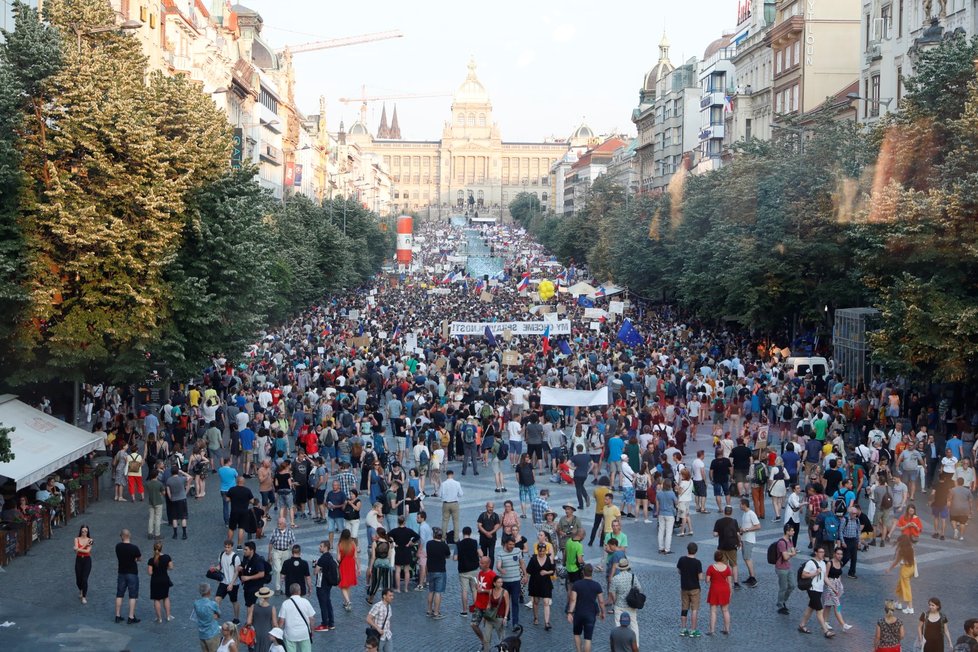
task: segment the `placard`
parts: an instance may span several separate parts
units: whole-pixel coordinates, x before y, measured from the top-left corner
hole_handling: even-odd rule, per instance
[[[599,322],[591,322],[589,325],[591,329],[600,332],[601,328],[601,323]]]
[[[567,307],[563,304],[559,304],[556,308],[556,313],[559,315],[565,315],[567,312]]]
[[[608,312],[601,308],[586,308],[584,312],[584,319],[599,319],[608,316]]]
[[[502,355],[502,364],[505,366],[515,366],[519,365],[519,354],[515,351],[504,351]]]
[[[544,321],[551,324],[556,324],[559,320],[559,315],[555,312],[550,312],[543,314]]]
[[[487,303],[492,303],[494,296],[491,292],[482,292],[480,295],[480,301]]]
[[[502,336],[506,342],[509,342],[513,337],[513,333],[511,329],[505,329],[502,334]]]
[[[625,306],[623,301],[609,301],[609,313],[623,315]]]
[[[418,348],[417,345],[418,338],[416,333],[406,333],[404,339],[404,346],[407,351],[414,351]]]
[[[378,338],[382,340],[386,340],[388,337],[388,333],[385,331],[380,331],[378,334]]]
[[[428,290],[428,295],[444,295],[446,296],[451,294],[450,289],[446,288],[433,288]]]
[[[368,336],[360,336],[354,337],[349,339],[351,346],[357,348],[362,348],[368,346],[370,339]]]
[[[360,315],[359,310],[350,310],[348,313],[347,317],[352,321],[358,321],[360,317]]]

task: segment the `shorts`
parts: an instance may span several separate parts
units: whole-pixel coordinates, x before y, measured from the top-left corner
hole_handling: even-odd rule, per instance
[[[228,597],[232,603],[238,602],[239,584],[235,584],[234,586],[229,588],[227,584],[221,582],[218,586],[216,593],[216,597],[223,598]]]
[[[707,485],[705,480],[694,480],[693,483],[693,492],[694,496],[699,497],[707,497]]]
[[[573,632],[574,636],[579,636],[583,635],[584,640],[592,641],[595,625],[595,618],[592,616],[579,616],[575,615],[573,618]]]
[[[500,465],[500,461],[494,454],[491,459],[491,463],[490,463],[493,474],[498,474],[503,472]]]
[[[228,529],[231,530],[244,529],[246,523],[248,519],[249,512],[232,511],[229,516]]]
[[[536,498],[537,494],[535,485],[530,485],[526,486],[522,485],[519,485],[519,497],[521,502],[528,503],[532,502]]]
[[[396,449],[399,452],[406,450],[407,442],[407,438],[403,436],[395,437]]]
[[[748,471],[743,471],[733,470],[733,481],[736,483],[742,483],[747,482],[748,478]]]
[[[517,441],[510,439],[508,445],[510,455],[515,455],[519,456],[523,450],[523,441],[521,440]]]
[[[892,513],[892,509],[877,509],[874,515],[873,522],[874,527],[878,527],[881,526],[885,528],[891,528],[893,520]]]
[[[618,461],[613,461],[609,462],[610,472],[619,474],[622,473],[622,465],[620,460]]]
[[[328,519],[328,523],[327,532],[331,532],[340,533],[346,528],[346,521],[344,517],[340,517],[338,518],[329,516]]]
[[[751,559],[755,544],[750,542],[742,541],[741,546],[741,552],[742,556],[745,561],[750,561]]]
[[[308,497],[308,487],[299,485],[294,488],[295,495],[294,502],[299,505],[303,504],[307,501]]]
[[[478,580],[478,570],[459,573],[459,578],[460,588],[467,591],[474,596],[477,588]]]
[[[252,607],[257,601],[256,593],[261,587],[261,583],[255,583],[253,586],[243,585],[244,601],[246,607]]]
[[[635,494],[635,499],[638,500],[647,500],[647,490],[636,490],[638,489],[634,490]]]
[[[534,455],[538,460],[543,458],[543,443],[539,444],[530,444],[527,449],[531,459]]]
[[[822,592],[812,590],[808,590],[807,592],[809,599],[808,607],[817,612],[823,610]]]
[[[949,515],[949,510],[946,504],[939,506],[932,506],[931,510],[933,518],[940,518],[947,519]]]
[[[134,600],[138,598],[139,590],[139,578],[138,574],[118,574],[117,579],[117,587],[116,598],[123,598],[128,591],[128,597]]]
[[[427,573],[428,585],[428,593],[444,593],[446,586],[446,572]]]
[[[315,501],[318,506],[324,505],[326,501],[326,489],[316,489],[315,492]]]
[[[729,482],[717,483],[719,482],[713,482],[713,492],[714,496],[728,496],[730,492]]]
[[[598,454],[589,454],[590,459],[592,463],[596,464],[600,463],[601,456],[599,452]]]
[[[691,590],[681,590],[681,608],[683,611],[692,610],[698,610],[701,602],[701,589],[695,589]]]
[[[738,558],[737,549],[733,550],[720,550],[723,556],[725,563],[732,567],[736,567]]]
[[[168,513],[171,521],[184,520],[188,519],[188,504],[186,499],[183,500],[171,501]]]
[[[336,458],[336,452],[334,446],[325,446],[320,449],[320,454],[326,459],[331,459]]]
[[[966,525],[969,520],[969,514],[951,514],[950,519],[953,522],[957,523],[961,525]]]
[[[636,495],[634,487],[623,487],[623,500],[624,504],[629,505],[635,505]]]
[[[291,490],[280,490],[276,492],[276,506],[280,509],[288,509],[293,507],[294,503],[293,495]]]

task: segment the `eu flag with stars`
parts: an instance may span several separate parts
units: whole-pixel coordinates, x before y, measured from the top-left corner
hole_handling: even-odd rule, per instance
[[[593,308],[594,304],[593,300],[589,299],[584,295],[580,295],[577,300],[578,305],[582,307],[589,308]]]
[[[496,339],[489,326],[487,325],[484,330],[484,334],[489,346],[494,348],[498,346]]]
[[[633,347],[639,346],[643,343],[643,339],[637,330],[632,325],[630,319],[625,319],[618,332],[617,338],[628,346]]]

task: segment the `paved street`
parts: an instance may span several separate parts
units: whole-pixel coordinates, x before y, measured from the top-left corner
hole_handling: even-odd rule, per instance
[[[130,650],[141,652],[197,649],[196,632],[188,617],[198,582],[220,551],[223,535],[215,476],[203,501],[191,505],[190,540],[164,539],[165,551],[174,557],[172,601],[175,620],[167,624],[155,624],[144,571],[137,614],[143,621],[133,626],[113,624],[113,603],[116,574],[113,549],[120,527],[129,527],[146,560],[152,549],[145,537],[145,505],[99,501],[90,512],[33,549],[27,558],[16,559],[0,576],[0,648],[5,651],[70,649],[74,652]],[[891,597],[896,578],[884,575],[892,549],[872,548],[860,557],[859,581],[845,581],[844,612],[855,628],[830,642],[817,635],[805,636],[795,631],[804,600],[798,594],[793,595],[791,617],[777,616],[774,609],[775,575],[763,558],[767,546],[781,530],[770,521],[770,509],[754,553],[760,581],[757,587],[736,592],[731,606],[733,625],[730,642],[764,651],[802,644],[813,650],[867,650],[871,646],[873,625],[881,612],[883,598]],[[727,649],[729,644],[707,637],[697,640],[678,638],[678,579],[674,564],[689,539],[674,539],[674,555],[658,556],[655,525],[631,521],[624,526],[630,542],[630,558],[648,595],[647,607],[639,614],[643,649]],[[918,615],[931,595],[942,598],[955,638],[965,618],[974,616],[975,543],[931,540],[928,526],[919,546],[920,578],[912,582]],[[394,604],[395,647],[399,650],[424,650],[435,641],[456,650],[476,650],[477,642],[459,611],[458,585],[450,566],[444,621],[430,621],[424,617],[424,593],[397,595]],[[364,587],[356,588],[353,613],[337,609],[337,630],[315,635],[315,650],[360,650],[363,641]],[[529,608],[522,607],[521,621],[527,625],[523,650],[573,650],[570,626],[556,614],[564,606],[565,592],[556,590],[552,632],[533,626]],[[74,585],[71,540],[82,521],[90,525],[96,542],[89,605],[79,605]],[[487,471],[461,478],[465,493],[462,508],[463,522],[472,524],[488,498],[500,502]],[[716,515],[694,515],[694,527],[704,567],[713,557],[712,525]],[[308,559],[312,559],[324,528],[303,520],[297,534]],[[573,487],[549,485],[553,507],[573,499]],[[598,627],[595,650],[607,649],[608,623]],[[427,501],[433,524],[440,521],[440,502]],[[918,617],[900,614],[909,627],[905,649],[912,649],[909,634]],[[597,547],[587,550],[588,561],[601,562]],[[701,630],[707,631],[708,621],[701,616]],[[516,500],[519,493],[512,490],[505,496]],[[590,527],[591,515],[584,513],[585,526]],[[230,606],[225,602],[225,613],[230,619]],[[334,606],[341,603],[334,591]],[[702,434],[694,447],[704,442]]]

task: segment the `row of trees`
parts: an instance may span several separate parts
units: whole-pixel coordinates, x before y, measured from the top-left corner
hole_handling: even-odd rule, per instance
[[[696,317],[714,323],[733,320],[782,339],[802,324],[828,333],[833,309],[869,305],[882,311],[881,326],[872,338],[876,356],[893,371],[944,381],[978,380],[978,78],[975,70],[978,42],[957,36],[919,57],[899,112],[867,132],[854,124],[826,121],[813,127],[779,130],[773,141],[743,143],[732,162],[709,174],[677,176],[663,195],[627,197],[622,188],[604,177],[594,181],[583,209],[561,219],[545,213],[531,195],[519,195],[510,206],[512,214],[563,261],[586,261],[597,278],[613,280],[640,295],[675,302]]]
[[[16,26],[0,46],[0,309],[5,317],[0,328],[0,362],[9,384],[56,379],[96,378],[116,381],[143,378],[150,368],[167,368],[182,376],[199,370],[210,355],[222,352],[234,357],[268,320],[277,320],[330,291],[355,285],[372,275],[393,251],[393,235],[355,201],[335,200],[319,205],[300,195],[280,203],[254,182],[255,170],[230,170],[230,129],[226,118],[190,79],[150,73],[137,40],[113,31],[86,34],[86,30],[116,22],[110,4],[104,0],[47,0],[42,21],[36,10],[15,2]]]

